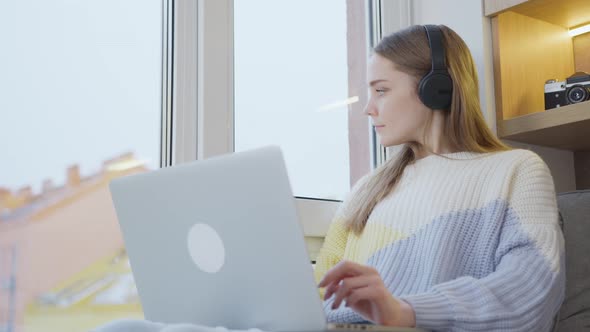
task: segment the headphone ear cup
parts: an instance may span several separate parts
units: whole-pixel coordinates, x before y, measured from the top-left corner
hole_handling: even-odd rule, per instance
[[[452,96],[452,79],[445,73],[430,72],[430,73],[423,77],[418,86],[418,94],[420,99],[424,105],[432,109],[438,109],[445,110],[450,107]]]

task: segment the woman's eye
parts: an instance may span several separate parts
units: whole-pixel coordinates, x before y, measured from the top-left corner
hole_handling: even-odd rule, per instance
[[[385,90],[381,89],[377,89],[375,90],[378,95],[381,96],[385,93]]]

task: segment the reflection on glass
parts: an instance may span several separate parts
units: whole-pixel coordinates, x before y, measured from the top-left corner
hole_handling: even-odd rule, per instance
[[[350,131],[349,106],[359,102],[360,95],[352,93],[348,83],[352,67],[359,67],[364,71],[364,62],[356,60],[364,59],[366,50],[360,42],[354,46],[358,51],[349,53],[347,38],[351,23],[347,21],[347,11],[362,17],[363,12],[353,13],[345,0],[301,1],[250,0],[234,2],[235,96],[235,151],[241,151],[270,144],[282,146],[294,194],[298,196],[327,199],[341,199],[351,186],[351,142],[355,144]],[[365,150],[369,150],[368,139],[357,144],[366,144]],[[368,124],[364,128],[368,137]],[[362,27],[357,33],[364,34]]]

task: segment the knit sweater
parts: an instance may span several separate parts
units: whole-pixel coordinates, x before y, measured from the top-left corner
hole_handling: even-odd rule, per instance
[[[476,331],[549,331],[564,297],[565,284],[564,241],[559,225],[555,191],[552,177],[548,168],[539,156],[528,150],[516,149],[508,151],[482,154],[467,152],[444,154],[453,161],[433,154],[408,165],[393,191],[376,205],[369,217],[363,232],[359,237],[344,227],[342,220],[349,212],[347,203],[373,173],[359,180],[341,206],[332,222],[317,260],[315,271],[316,280],[320,280],[328,270],[341,260],[347,260],[371,266],[377,270],[392,295],[410,304],[415,311],[417,327],[433,330]],[[324,308],[329,322],[360,322],[366,320],[347,306],[331,310],[332,298],[324,301]]]

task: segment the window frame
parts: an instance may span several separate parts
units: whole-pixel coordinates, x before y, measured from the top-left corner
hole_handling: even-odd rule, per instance
[[[234,151],[234,89],[233,0],[218,0],[214,1],[198,0],[163,0],[164,11],[163,44],[163,76],[161,166],[165,167],[195,160],[200,160]],[[366,7],[368,21],[367,38],[371,47],[380,40],[381,36],[410,25],[411,15],[411,0],[367,0]],[[308,237],[322,237],[326,234],[333,215],[340,205],[340,201],[296,197],[299,216],[303,227],[304,235]],[[372,135],[371,167],[374,168],[383,163],[389,155],[387,149],[375,144],[376,138],[373,130]]]

